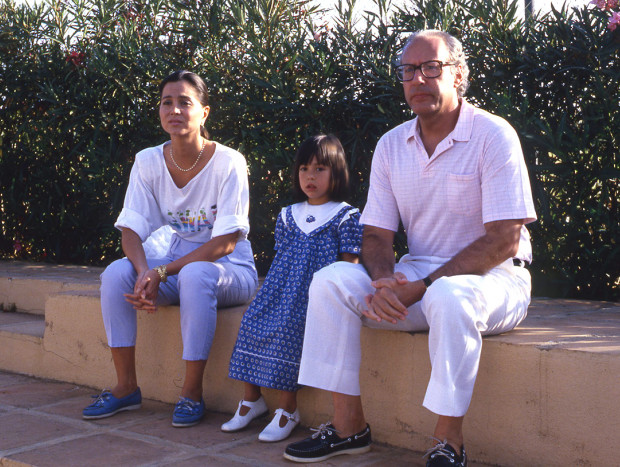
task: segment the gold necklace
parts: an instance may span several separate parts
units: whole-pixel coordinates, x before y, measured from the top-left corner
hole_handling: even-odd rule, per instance
[[[173,163],[179,171],[187,172],[191,171],[197,164],[201,157],[206,146],[206,140],[205,140],[196,160],[195,161],[191,167],[187,169],[182,168],[178,165],[173,156],[173,153],[172,144],[171,142],[170,149],[170,157]]]

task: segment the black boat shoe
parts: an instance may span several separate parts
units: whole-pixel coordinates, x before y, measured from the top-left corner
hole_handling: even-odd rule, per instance
[[[456,452],[455,449],[444,440],[443,442],[439,442],[432,448],[427,451],[424,457],[429,456],[425,467],[467,467],[467,458],[464,446],[461,446],[461,453],[460,457]]]
[[[318,429],[311,429],[316,432],[310,437],[300,441],[290,444],[285,451],[284,457],[289,460],[302,463],[320,462],[337,455],[350,454],[361,454],[369,451],[371,444],[371,433],[369,425],[363,430],[358,433],[345,438],[340,438],[332,424],[328,422],[329,423],[321,425]]]

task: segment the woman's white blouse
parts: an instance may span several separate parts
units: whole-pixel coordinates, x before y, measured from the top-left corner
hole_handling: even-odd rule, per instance
[[[214,237],[239,231],[239,237],[236,252],[242,244],[248,242],[246,247],[240,249],[244,257],[249,251],[250,257],[237,262],[247,262],[251,257],[251,251],[247,237],[249,230],[249,195],[246,159],[238,152],[216,142],[215,152],[205,167],[182,188],[176,186],[166,166],[163,151],[164,144],[142,150],[137,155],[131,171],[129,184],[126,194],[123,208],[115,224],[117,229],[128,228],[137,233],[143,242],[155,231],[163,225],[169,225],[177,235],[191,242],[205,243]],[[229,255],[231,261],[237,255],[233,254]]]

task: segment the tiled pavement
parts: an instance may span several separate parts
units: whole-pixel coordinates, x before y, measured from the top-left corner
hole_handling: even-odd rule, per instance
[[[0,371],[0,467],[14,467],[26,465],[45,466],[232,466],[248,465],[259,466],[298,465],[281,458],[286,443],[307,437],[308,429],[298,427],[288,441],[271,444],[258,442],[257,435],[267,420],[255,421],[245,431],[227,435],[218,428],[230,415],[210,411],[202,423],[194,427],[182,429],[173,428],[170,422],[172,405],[145,399],[141,410],[121,413],[111,418],[94,421],[81,420],[81,411],[96,390],[71,384],[33,378],[11,373]],[[424,462],[419,453],[375,444],[369,454],[354,456],[339,456],[317,465],[350,466],[423,466]]]

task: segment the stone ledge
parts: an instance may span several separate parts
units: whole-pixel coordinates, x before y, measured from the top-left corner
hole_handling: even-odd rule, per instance
[[[0,303],[7,305],[16,304],[19,311],[33,314],[44,315],[45,301],[50,294],[70,290],[96,290],[99,286],[99,276],[104,269],[99,267],[67,265],[53,265],[45,263],[37,263],[17,261],[0,261]]]
[[[32,336],[42,338],[44,333],[45,325],[44,317],[39,315],[17,312],[5,312],[0,314],[0,332],[23,334]]]
[[[563,300],[535,299],[530,307],[528,318],[513,332],[485,338],[476,389],[465,424],[468,452],[473,460],[503,465],[606,465],[615,453],[615,445],[620,433],[620,391],[616,376],[620,373],[620,305],[616,303]],[[52,293],[46,304],[46,325],[44,339],[0,330],[0,368],[12,371],[97,387],[108,387],[115,379],[101,319],[98,290]],[[363,359],[361,379],[365,412],[377,441],[420,451],[425,448],[436,417],[421,406],[430,372],[427,335],[362,329]],[[184,374],[181,349],[178,307],[164,307],[154,315],[139,312],[138,372],[144,397],[175,403]],[[205,378],[205,398],[209,409],[233,413],[242,394],[242,383],[227,378],[228,362],[245,306],[219,310],[216,335]],[[314,426],[329,420],[332,410],[329,394],[305,387],[298,396],[303,425]],[[275,392],[265,391],[270,408],[275,408]]]
[[[515,331],[501,336],[502,341],[515,344],[532,345],[541,350],[561,349],[597,353],[611,354],[620,356],[620,304],[611,302],[562,299],[549,299],[539,298],[534,299],[528,310],[528,317]],[[498,337],[490,337],[490,341]]]

